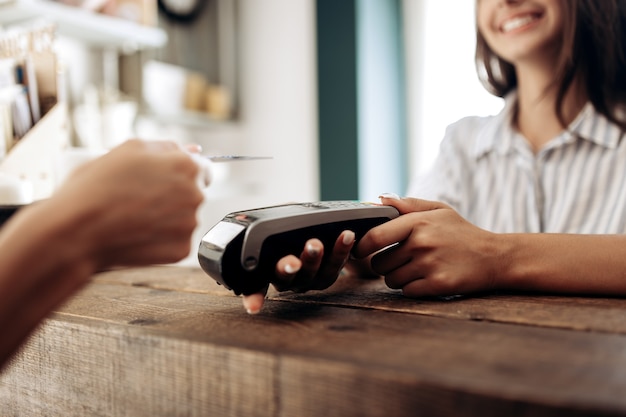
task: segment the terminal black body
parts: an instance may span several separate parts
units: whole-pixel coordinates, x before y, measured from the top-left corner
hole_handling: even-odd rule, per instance
[[[279,259],[289,254],[300,255],[308,238],[319,238],[326,248],[332,248],[342,230],[351,230],[355,233],[357,241],[370,229],[398,216],[398,212],[394,207],[362,202],[346,201],[323,201],[321,202],[286,204],[230,213],[208,231],[201,240],[198,252],[199,263],[204,271],[219,283],[238,294],[248,295],[262,291],[272,279],[275,274],[275,265]]]

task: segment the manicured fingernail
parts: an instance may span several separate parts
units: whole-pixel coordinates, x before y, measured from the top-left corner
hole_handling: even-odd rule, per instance
[[[254,310],[253,310],[250,305],[250,301],[247,300],[249,299],[244,298],[243,303],[243,305],[245,309],[248,314],[255,314],[259,312]]]
[[[343,244],[347,246],[353,243],[355,239],[355,233],[351,231],[345,231],[343,235]]]
[[[391,199],[400,200],[400,198],[397,194],[393,193],[383,193],[378,197],[381,198],[386,198]]]
[[[260,312],[264,297],[260,294],[252,294],[254,295],[247,296],[243,298],[243,305],[245,309],[248,314],[256,314]]]
[[[311,256],[315,256],[319,254],[320,250],[315,246],[311,244],[307,244],[306,249],[307,253]]]
[[[290,264],[286,264],[284,268],[284,270],[286,273],[291,275],[297,273],[300,269],[300,267],[298,266],[294,266]]]

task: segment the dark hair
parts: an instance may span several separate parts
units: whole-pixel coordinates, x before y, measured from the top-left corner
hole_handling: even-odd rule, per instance
[[[626,131],[626,122],[623,111],[626,107],[626,11],[626,0],[561,0],[564,13],[564,25],[562,37],[562,47],[557,62],[553,84],[557,89],[556,114],[565,128],[562,106],[565,94],[577,75],[581,77],[588,98],[597,111]],[[517,79],[513,65],[501,59],[494,53],[478,30],[475,59],[479,79],[488,91],[496,96],[503,97],[517,87]]]

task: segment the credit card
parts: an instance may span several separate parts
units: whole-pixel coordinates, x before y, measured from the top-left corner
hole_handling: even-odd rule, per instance
[[[234,155],[225,155],[221,156],[204,156],[213,162],[226,162],[241,161],[260,160],[273,159],[273,157],[267,156],[256,156]]]

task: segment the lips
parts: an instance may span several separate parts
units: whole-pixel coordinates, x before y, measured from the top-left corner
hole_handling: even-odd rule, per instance
[[[532,13],[534,14],[529,14],[519,15],[506,20],[501,24],[500,29],[503,33],[507,33],[519,28],[527,25],[537,20],[541,17],[540,14]]]

